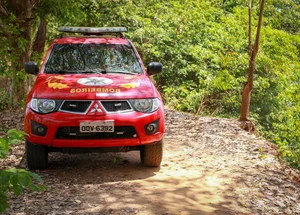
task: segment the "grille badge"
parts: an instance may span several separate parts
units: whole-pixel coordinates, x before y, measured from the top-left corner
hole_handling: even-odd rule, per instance
[[[105,113],[101,106],[99,101],[94,101],[94,102],[87,114],[88,115],[105,115]]]
[[[95,107],[90,111],[92,113],[99,112],[99,113],[103,111],[100,109],[98,104],[97,103],[93,106]]]

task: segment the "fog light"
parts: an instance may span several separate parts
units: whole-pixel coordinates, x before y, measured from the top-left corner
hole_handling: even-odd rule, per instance
[[[32,134],[40,136],[46,136],[47,131],[47,127],[32,120],[31,121],[31,130]]]
[[[147,127],[147,131],[151,133],[153,133],[156,129],[157,128],[156,124],[151,123],[151,125],[150,123]]]
[[[150,135],[156,133],[159,129],[159,120],[160,119],[156,120],[146,125],[145,126],[144,128],[147,135]]]
[[[37,130],[39,133],[42,133],[46,130],[42,127],[38,127]]]

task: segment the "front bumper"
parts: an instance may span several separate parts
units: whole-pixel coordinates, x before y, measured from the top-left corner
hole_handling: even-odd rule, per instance
[[[162,108],[160,108],[156,111],[152,113],[143,113],[135,112],[112,114],[101,116],[90,116],[86,115],[61,112],[56,112],[48,114],[39,114],[33,111],[27,106],[25,114],[25,132],[30,135],[25,138],[32,143],[45,145],[56,148],[89,148],[110,147],[137,146],[152,143],[160,140],[163,138],[164,130],[164,112]],[[79,127],[81,121],[99,121],[103,120],[113,120],[115,127],[120,126],[134,126],[137,135],[129,138],[104,138],[86,139],[81,137],[69,139],[57,138],[57,132],[60,127]],[[32,121],[47,127],[47,131],[44,136],[40,136],[33,133],[31,125]],[[146,135],[145,126],[150,123],[155,121],[158,120],[158,129],[156,133]]]

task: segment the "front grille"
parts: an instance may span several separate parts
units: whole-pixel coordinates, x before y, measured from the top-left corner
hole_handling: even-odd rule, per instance
[[[110,139],[129,138],[133,138],[137,137],[137,135],[134,127],[132,126],[115,126],[115,131],[111,133],[92,132],[90,133],[81,133],[78,126],[72,126],[70,127],[59,127],[55,135],[56,139],[74,139],[72,140],[81,139]]]
[[[107,112],[112,112],[125,111],[132,110],[132,109],[128,103],[127,101],[101,101],[101,103]]]
[[[91,101],[64,101],[62,107],[61,106],[60,110],[63,111],[78,113],[85,113],[90,105],[91,103]]]

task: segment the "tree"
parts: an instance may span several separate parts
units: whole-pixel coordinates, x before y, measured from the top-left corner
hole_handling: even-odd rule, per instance
[[[84,16],[81,16],[80,3],[79,1],[71,0],[59,1],[61,0],[0,0],[0,42],[5,45],[0,48],[1,59],[0,60],[0,75],[8,79],[7,83],[7,91],[9,95],[10,106],[14,105],[14,106],[18,105],[18,101],[22,100],[26,94],[26,86],[25,82],[27,77],[23,70],[24,63],[37,56],[38,56],[40,60],[43,54],[46,40],[47,19],[54,17],[67,23],[76,19],[80,19]]]
[[[249,0],[248,10],[249,12],[249,30],[248,34],[249,40],[249,55],[250,57],[249,62],[248,75],[248,79],[247,81],[244,85],[242,96],[242,100],[240,116],[240,120],[244,121],[248,121],[249,119],[250,100],[251,96],[251,92],[253,88],[253,78],[254,74],[256,57],[258,52],[260,36],[262,21],[264,5],[264,0],[260,0],[260,5],[259,16],[258,25],[256,33],[256,37],[255,42],[253,47],[252,44],[252,34],[251,36],[252,30],[252,0]]]
[[[30,56],[30,46],[31,32],[33,21],[33,11],[37,4],[38,4],[39,0],[12,0],[8,1],[4,0],[0,0],[0,14],[1,18],[0,23],[0,27],[1,43],[6,45],[2,49],[4,56],[3,63],[1,64],[11,65],[8,69],[8,66],[4,72],[6,72],[10,82],[9,86],[11,86],[10,93],[10,98],[13,98],[16,94],[16,99],[20,99],[25,93],[25,88],[24,84],[25,76],[21,73],[24,63],[29,60]]]

